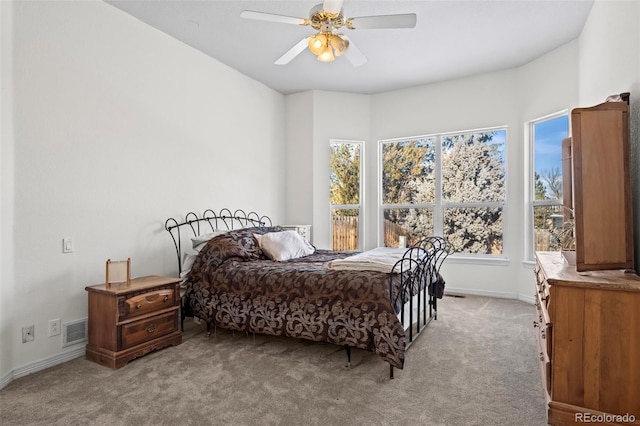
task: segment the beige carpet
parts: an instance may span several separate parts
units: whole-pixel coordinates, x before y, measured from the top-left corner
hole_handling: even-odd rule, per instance
[[[440,300],[438,320],[432,323],[408,351],[404,370],[395,370],[395,379],[388,380],[388,363],[365,351],[353,350],[353,366],[346,370],[346,352],[339,347],[293,339],[246,335],[218,330],[217,337],[208,338],[203,328],[188,320],[183,344],[152,353],[118,370],[111,370],[80,358],[35,374],[15,380],[0,391],[0,422],[1,426],[22,425],[400,425],[546,425],[546,415],[533,327],[534,307],[519,301],[468,296],[464,298],[448,297]]]

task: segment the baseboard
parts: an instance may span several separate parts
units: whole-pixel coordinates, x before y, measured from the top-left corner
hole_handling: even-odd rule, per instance
[[[470,289],[460,288],[456,288],[447,286],[445,289],[445,295],[471,295],[491,297],[499,298],[512,299],[520,300],[527,303],[534,304],[535,302],[534,298],[529,296],[516,293],[497,292],[493,291]]]
[[[0,378],[0,389],[2,389],[12,381],[15,379],[29,375],[63,363],[84,356],[85,354],[85,344],[76,349],[58,354],[17,368],[7,373]]]
[[[519,300],[530,304],[533,305],[535,304],[535,298],[534,296],[526,295],[519,294],[517,299]]]

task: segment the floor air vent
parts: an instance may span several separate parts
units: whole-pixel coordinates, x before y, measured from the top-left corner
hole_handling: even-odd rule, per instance
[[[73,345],[83,342],[87,340],[87,319],[83,319],[75,321],[69,322],[64,324],[63,329],[63,340],[62,347]]]

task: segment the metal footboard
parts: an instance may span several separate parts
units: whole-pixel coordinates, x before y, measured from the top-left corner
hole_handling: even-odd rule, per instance
[[[389,279],[390,299],[399,315],[400,321],[407,332],[407,342],[406,349],[408,349],[415,340],[431,321],[437,319],[437,298],[442,296],[438,287],[442,278],[440,274],[440,266],[451,251],[449,245],[442,237],[432,236],[424,239],[414,246],[407,249],[402,259],[397,262]],[[394,367],[390,364],[390,378],[393,379]]]

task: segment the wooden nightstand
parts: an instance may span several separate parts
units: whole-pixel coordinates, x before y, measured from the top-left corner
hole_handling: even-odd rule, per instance
[[[160,276],[147,276],[133,279],[129,287],[125,284],[113,285],[108,289],[105,284],[85,287],[88,294],[88,343],[86,347],[86,358],[115,369],[122,367],[132,359],[143,356],[151,351],[172,345],[179,345],[183,340],[179,329],[180,313],[180,279]]]

